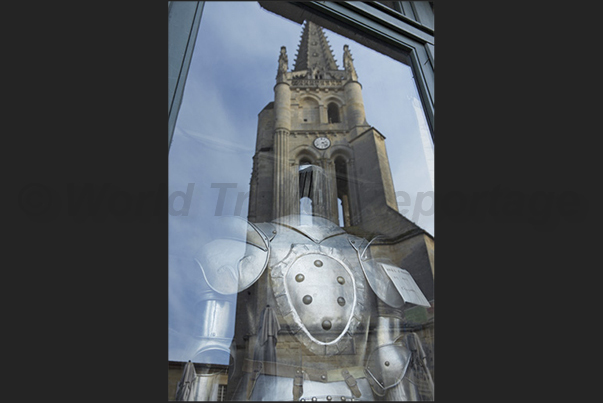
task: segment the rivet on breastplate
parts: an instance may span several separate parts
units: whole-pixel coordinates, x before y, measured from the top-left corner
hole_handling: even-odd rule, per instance
[[[346,302],[344,298],[343,297],[339,297],[337,300],[337,301],[340,306],[344,306]]]
[[[301,282],[304,281],[305,277],[302,273],[296,275],[295,279],[297,282]]]
[[[325,398],[329,401],[333,400],[331,399],[333,398],[329,395]]]
[[[317,397],[312,397],[311,401],[312,400],[313,401],[317,401]]]
[[[329,330],[332,326],[331,322],[328,320],[326,320],[322,322],[322,326],[324,330]]]
[[[323,266],[323,262],[319,260],[315,260],[314,263],[315,266],[317,267],[321,267]]]
[[[307,295],[303,297],[303,303],[307,305],[311,303],[313,299],[312,298],[310,295]]]
[[[384,365],[385,363],[385,366],[389,366],[390,365],[389,361],[385,361]]]
[[[345,283],[345,279],[343,277],[339,276],[338,275],[337,280],[339,284],[343,284]]]

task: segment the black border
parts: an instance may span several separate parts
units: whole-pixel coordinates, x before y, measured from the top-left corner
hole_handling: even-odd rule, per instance
[[[436,83],[438,95],[436,163],[437,292],[436,357],[438,399],[471,396],[539,397],[557,381],[576,386],[562,352],[543,347],[549,339],[569,348],[572,338],[563,338],[567,323],[581,324],[575,303],[571,313],[566,309],[568,299],[559,293],[566,281],[578,279],[581,286],[572,302],[589,305],[591,294],[583,286],[591,276],[583,269],[595,267],[582,257],[591,246],[583,226],[595,211],[590,189],[597,182],[588,175],[596,161],[597,103],[586,98],[598,73],[593,56],[596,21],[588,21],[588,7],[581,5],[568,14],[562,7],[508,3],[488,4],[440,2],[435,6],[437,57]],[[79,222],[59,213],[59,220],[40,221],[24,213],[18,198],[25,187],[36,182],[59,192],[66,183],[112,184],[126,188],[159,188],[167,183],[167,153],[165,137],[165,86],[167,30],[164,4],[95,3],[90,5],[12,3],[4,8],[15,28],[5,47],[5,78],[10,102],[5,111],[9,215],[15,224],[10,229],[18,263],[6,267],[10,288],[17,287],[7,307],[9,359],[18,379],[11,380],[11,387],[45,397],[91,394],[106,399],[154,400],[165,396],[167,291],[167,218],[150,216],[139,222]],[[579,208],[549,231],[540,231],[525,222],[493,222],[485,213],[478,217],[448,216],[442,209],[446,195],[458,190],[468,195],[497,183],[519,191],[572,191],[582,196]],[[45,372],[32,389],[30,377],[22,377],[32,366]],[[562,282],[550,273],[559,267],[565,270]],[[167,198],[159,204],[165,212]]]

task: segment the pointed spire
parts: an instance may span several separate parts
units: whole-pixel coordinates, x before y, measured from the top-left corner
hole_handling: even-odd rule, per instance
[[[339,70],[329,43],[321,27],[310,21],[306,21],[302,33],[294,65],[293,71],[308,70],[316,69],[318,71]]]

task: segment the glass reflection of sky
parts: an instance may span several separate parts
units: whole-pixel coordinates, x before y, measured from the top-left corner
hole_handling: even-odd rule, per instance
[[[220,231],[220,225],[215,223],[215,214],[220,209],[223,215],[247,216],[249,184],[254,154],[259,112],[273,99],[280,46],[286,46],[289,59],[289,69],[292,69],[301,34],[301,25],[261,9],[257,2],[206,2],[169,155],[169,192],[185,191],[190,183],[195,184],[188,216],[169,216],[169,250],[170,258],[169,281],[169,360],[188,361],[194,340],[189,336],[196,321],[194,307],[198,299],[198,290],[204,287],[198,268],[190,262],[201,246],[214,239]],[[325,29],[338,66],[342,68],[343,44],[349,44],[362,89],[367,121],[386,137],[386,145],[396,191],[403,191],[410,196],[411,203],[405,216],[412,219],[418,192],[434,191],[427,162],[433,164],[433,147],[421,132],[426,130],[422,111],[416,108],[418,97],[410,67]],[[430,214],[415,216],[414,222],[434,235],[433,209]],[[433,198],[426,197],[421,208],[428,211]]]

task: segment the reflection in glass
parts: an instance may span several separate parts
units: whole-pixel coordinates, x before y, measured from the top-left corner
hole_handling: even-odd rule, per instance
[[[385,91],[384,75],[373,70],[380,63],[363,64],[363,57],[377,57],[348,39],[338,49],[344,63],[338,63],[329,39],[342,39],[308,20],[302,26],[258,12],[256,4],[207,3],[170,156],[170,188],[175,190],[187,183],[196,183],[200,192],[191,205],[189,216],[170,217],[170,361],[191,361],[205,365],[205,378],[227,372],[226,400],[429,400],[433,398],[433,238],[398,207],[398,191],[412,188],[413,179],[427,190],[432,187],[426,161],[427,143],[421,140],[417,111],[410,102],[399,111],[399,103],[417,97],[407,67],[394,62],[397,74],[409,80],[408,96]],[[250,18],[279,39],[260,41],[260,30],[250,26],[245,38],[224,29],[211,13],[223,12],[243,27]],[[372,127],[374,115],[381,124],[403,115],[414,124]],[[287,52],[295,43],[282,46],[288,32],[300,46],[290,66]],[[373,85],[379,93],[381,106],[375,107],[369,89]],[[215,385],[205,395],[214,397]],[[266,67],[261,56],[269,55]]]

